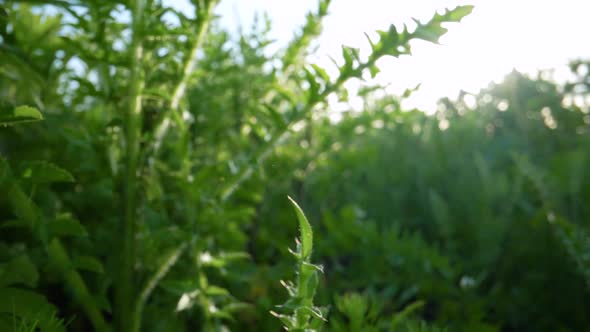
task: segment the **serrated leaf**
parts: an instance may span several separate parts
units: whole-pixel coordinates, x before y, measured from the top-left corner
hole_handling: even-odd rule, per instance
[[[394,24],[390,24],[389,28],[387,32],[380,31],[379,33],[381,37],[382,38],[387,39],[383,42],[386,43],[383,45],[398,45],[399,41],[399,34],[397,30],[397,28]]]
[[[442,17],[441,19],[448,22],[460,22],[463,18],[471,13],[474,7],[473,5],[465,5],[461,6],[458,6],[455,8],[451,10],[447,9],[445,13]]]
[[[84,270],[101,274],[104,273],[104,269],[102,263],[96,259],[92,257],[88,256],[78,256],[73,259],[73,264],[74,268],[80,270]]]
[[[302,210],[296,202],[290,197],[288,197],[295,210],[299,223],[300,229],[301,255],[303,260],[308,260],[311,254],[313,246],[313,234],[311,226],[308,220]]]
[[[19,123],[32,122],[43,120],[43,117],[40,111],[33,107],[27,106],[20,106],[8,112],[0,112],[0,125],[10,125]]]
[[[34,183],[40,184],[41,183],[66,182],[74,182],[74,177],[67,171],[51,163],[44,161],[35,161],[27,164],[22,176],[29,179]]]
[[[468,5],[466,6],[459,6],[452,10],[447,9],[443,15],[435,14],[433,18],[426,24],[421,24],[418,20],[413,20],[417,23],[417,27],[412,35],[417,38],[431,42],[438,43],[441,36],[445,34],[448,30],[440,25],[441,23],[450,22],[460,22],[462,18],[470,14],[473,10],[473,6]]]
[[[440,43],[439,42],[440,37],[444,35],[448,30],[441,26],[439,22],[430,22],[424,25],[422,25],[419,21],[415,20],[418,25],[416,29],[412,35],[416,38],[431,42],[436,44]]]

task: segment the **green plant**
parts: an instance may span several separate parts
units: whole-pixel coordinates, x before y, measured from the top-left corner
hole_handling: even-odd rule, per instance
[[[8,0],[0,8],[0,330],[277,331],[282,325],[295,330],[304,326],[331,331],[461,331],[586,331],[589,322],[588,253],[590,178],[585,170],[589,160],[588,61],[572,61],[573,82],[564,85],[550,80],[546,74],[531,78],[516,72],[476,94],[462,93],[455,99],[443,98],[435,115],[403,108],[403,96],[392,96],[383,88],[362,81],[363,111],[344,110],[340,122],[331,120],[331,99],[347,100],[347,82],[377,75],[382,58],[407,56],[416,40],[438,41],[447,22],[457,22],[472,9],[468,5],[439,13],[412,28],[396,25],[377,33],[367,54],[345,46],[333,72],[307,61],[332,1],[319,1],[291,42],[278,51],[269,36],[270,19],[260,15],[251,28],[236,34],[224,31],[213,15],[217,1],[193,0],[194,13],[179,13],[165,1],[70,0]],[[290,280],[294,270],[285,248],[297,232],[287,194],[292,194],[313,222],[316,243],[306,239],[299,216],[300,241],[295,253],[297,277],[287,285],[290,299],[280,308],[285,296],[278,280]],[[312,243],[314,261],[323,263],[322,276],[310,261]],[[326,314],[315,303],[331,308],[327,323]],[[267,313],[275,310],[282,320]]]
[[[38,286],[39,278],[39,271],[26,252],[13,248],[7,248],[9,260],[0,263],[0,294],[3,300],[0,304],[0,329],[7,331],[11,329],[15,331],[34,331],[38,328],[50,332],[65,331],[64,321],[56,317],[57,308],[46,299],[43,295],[23,287],[34,289]],[[21,181],[31,183],[31,196],[33,195],[37,185],[43,185],[47,183],[63,181],[73,181],[73,177],[66,171],[46,162],[35,162],[29,164],[20,178],[13,175],[10,166],[4,158],[0,157],[0,189],[8,196],[8,202],[18,219],[12,220],[2,224],[2,228],[24,228],[35,235],[37,241],[45,251],[53,264],[57,263],[58,258],[52,248],[61,247],[60,236],[74,233],[84,229],[73,221],[64,223],[56,220],[50,224],[38,214],[38,208],[25,193],[21,188]],[[35,122],[43,119],[42,115],[37,109],[27,106],[20,106],[11,111],[0,114],[0,126],[6,126],[26,122]],[[61,271],[70,275],[69,284],[79,293],[84,293],[84,285],[71,282],[78,276],[75,271],[71,271],[66,267]],[[65,255],[62,259],[69,259]]]
[[[305,152],[298,146],[340,135],[338,126],[324,137],[316,138],[316,130],[331,131],[327,125],[316,126],[316,116],[327,121],[328,99],[335,95],[346,98],[345,82],[377,75],[379,59],[410,54],[413,40],[435,41],[447,31],[442,24],[459,21],[472,10],[467,5],[435,15],[426,23],[417,22],[415,29],[392,27],[378,33],[378,41],[369,40],[372,52],[364,58],[356,48],[344,47],[335,77],[305,60],[327,14],[330,1],[320,1],[291,43],[271,57],[263,51],[270,44],[267,21],[236,38],[219,28],[212,13],[218,1],[194,0],[194,15],[181,14],[161,1],[12,1],[2,4],[0,58],[0,105],[3,121],[20,122],[41,118],[32,108],[16,105],[34,105],[43,112],[44,122],[24,128],[18,126],[1,129],[2,174],[0,187],[11,194],[1,198],[0,213],[4,226],[27,225],[24,233],[12,226],[10,236],[2,236],[2,244],[18,253],[6,255],[6,270],[17,270],[18,262],[29,261],[39,276],[38,283],[28,285],[56,306],[58,317],[74,317],[68,327],[73,330],[165,331],[275,328],[277,323],[267,318],[267,309],[278,297],[268,292],[270,283],[283,277],[289,264],[278,263],[276,269],[268,268],[291,232],[280,233],[266,249],[264,235],[274,228],[274,220],[264,217],[264,198],[272,191],[300,178],[298,168],[330,150],[330,141]],[[420,251],[410,259],[416,265],[423,256],[432,260],[436,270],[448,271],[445,260],[416,236],[403,236],[393,227],[386,232],[386,240],[404,238],[396,248],[405,253],[420,247]],[[296,326],[307,324],[319,311],[311,304],[312,289],[296,288],[298,311],[293,313]],[[315,280],[305,260],[302,236],[299,282],[304,285]],[[378,240],[378,229],[350,226]],[[419,285],[428,285],[436,276],[430,273]],[[417,294],[410,290],[404,302]],[[254,310],[243,302],[257,303]],[[352,247],[338,243],[348,253]],[[277,214],[277,222],[289,216]]]
[[[271,313],[282,321],[285,330],[298,332],[309,331],[318,331],[323,323],[326,319],[327,312],[326,308],[318,307],[313,304],[313,300],[319,281],[318,272],[322,272],[322,266],[311,264],[311,256],[313,248],[313,232],[311,226],[304,213],[297,203],[289,197],[297,216],[300,232],[300,236],[297,241],[297,249],[294,251],[290,251],[296,259],[296,270],[297,278],[295,283],[288,281],[282,283],[289,293],[289,300],[279,308],[287,312],[287,314],[281,314],[271,311]]]
[[[425,302],[419,301],[412,303],[390,317],[384,311],[387,304],[374,293],[369,292],[364,294],[352,293],[337,296],[335,303],[337,309],[342,315],[342,317],[335,317],[330,320],[330,324],[329,331],[365,331],[370,332],[375,331],[388,331],[392,332],[401,331],[406,331],[409,326],[413,325],[415,321],[408,318],[423,306]],[[421,322],[423,327],[428,327],[425,323]]]
[[[367,108],[363,113],[347,113],[337,126],[316,126],[315,140],[307,150],[330,148],[300,168],[301,178],[294,186],[299,190],[299,201],[306,203],[308,216],[319,221],[316,231],[324,239],[316,245],[315,258],[324,263],[329,291],[318,292],[318,298],[328,303],[335,294],[373,293],[389,315],[414,301],[425,301],[420,317],[453,331],[542,330],[583,330],[588,324],[583,308],[587,300],[587,289],[584,277],[587,223],[588,178],[583,170],[588,154],[587,115],[575,105],[566,106],[567,96],[561,91],[564,87],[540,77],[532,78],[515,72],[478,94],[460,96],[457,101],[441,100],[439,112],[433,116],[403,110],[391,96],[366,100]],[[330,320],[348,322],[346,316],[333,309]],[[269,215],[276,215],[280,209],[268,207]],[[438,126],[446,120],[448,126]]]

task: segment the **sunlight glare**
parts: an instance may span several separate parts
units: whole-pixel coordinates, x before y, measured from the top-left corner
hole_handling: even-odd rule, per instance
[[[328,56],[341,60],[341,45],[361,48],[361,55],[370,52],[364,32],[375,38],[375,30],[386,30],[392,22],[400,29],[406,23],[411,29],[413,17],[426,22],[435,12],[467,4],[475,5],[474,12],[458,24],[447,24],[448,34],[442,37],[439,45],[416,41],[412,46],[412,56],[404,56],[399,59],[390,58],[379,62],[381,71],[374,82],[389,86],[387,90],[399,94],[409,87],[422,83],[421,88],[403,103],[404,108],[417,108],[431,112],[436,111],[436,100],[445,96],[455,99],[461,89],[475,94],[493,81],[498,82],[513,69],[534,75],[539,69],[558,68],[557,78],[563,77],[563,69],[570,59],[590,56],[590,43],[586,43],[586,32],[590,30],[590,21],[585,17],[590,9],[590,1],[565,0],[558,3],[527,0],[516,1],[504,0],[489,1],[479,0],[424,0],[397,2],[382,0],[367,0],[362,3],[351,1],[332,1],[330,14],[325,20],[323,33],[317,42],[318,52],[312,57],[312,61],[322,66],[330,73],[335,74],[334,66]],[[270,36],[278,41],[273,50],[285,45],[304,21],[305,13],[317,7],[317,0],[284,1],[268,0],[241,1],[237,0],[223,0],[216,11],[221,17],[221,24],[231,30],[240,26],[247,31],[256,12],[267,12],[274,25]],[[187,0],[166,0],[182,10],[190,9]],[[362,103],[355,101],[353,107],[362,107]]]

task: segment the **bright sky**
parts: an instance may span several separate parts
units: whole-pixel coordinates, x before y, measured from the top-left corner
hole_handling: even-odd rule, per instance
[[[499,81],[514,68],[527,73],[534,73],[539,69],[557,69],[554,78],[558,79],[567,73],[565,66],[571,59],[582,57],[590,58],[590,43],[587,36],[590,31],[590,0],[409,0],[403,1],[381,0],[365,0],[361,2],[349,0],[332,0],[330,14],[325,21],[323,34],[320,38],[318,55],[312,60],[327,68],[333,66],[327,55],[340,59],[340,45],[360,48],[366,52],[369,48],[363,32],[371,34],[376,30],[386,30],[391,22],[400,27],[403,23],[410,23],[412,16],[424,21],[432,17],[435,10],[441,10],[463,4],[476,5],[473,13],[458,24],[448,24],[449,32],[441,40],[441,46],[420,42],[413,44],[413,56],[399,59],[390,59],[379,64],[382,71],[377,78],[378,83],[391,84],[391,92],[400,93],[405,89],[422,83],[420,88],[405,105],[431,111],[435,109],[437,99],[444,96],[455,97],[461,89],[471,92],[477,92],[491,81]],[[230,29],[235,29],[239,23],[246,28],[250,26],[254,13],[267,11],[273,22],[273,36],[279,45],[283,45],[289,41],[295,31],[304,21],[305,13],[317,7],[317,0],[222,0],[216,12],[222,17],[222,24]],[[188,9],[187,0],[168,0],[180,8]]]

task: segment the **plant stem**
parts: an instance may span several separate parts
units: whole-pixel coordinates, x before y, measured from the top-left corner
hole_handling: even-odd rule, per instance
[[[325,89],[318,100],[307,104],[300,114],[282,130],[270,139],[267,144],[260,149],[253,157],[251,162],[236,175],[221,191],[221,201],[224,202],[230,198],[244,181],[250,177],[254,170],[254,166],[263,162],[274,150],[278,146],[289,137],[292,128],[299,122],[304,120],[306,116],[320,101],[324,99],[330,94],[340,88],[346,80],[345,78],[339,78],[336,82]],[[159,279],[155,279],[159,282],[165,275],[176,263],[188,247],[187,242],[183,242],[175,249],[174,254],[169,257],[163,264],[167,269],[158,268],[158,273]],[[361,71],[371,64],[363,64]],[[149,296],[149,292],[145,297],[144,302]]]
[[[141,116],[142,110],[141,96],[144,84],[143,65],[143,35],[145,8],[145,0],[135,0],[132,15],[132,46],[131,75],[129,91],[130,102],[125,116],[126,160],[126,167],[124,183],[124,214],[122,238],[122,248],[119,281],[116,286],[117,308],[115,316],[117,330],[123,332],[133,331],[136,323],[132,318],[134,302],[135,237],[137,218],[137,170],[140,141]]]
[[[198,23],[198,32],[189,56],[184,66],[183,76],[176,87],[173,93],[170,105],[170,112],[167,113],[157,127],[155,134],[155,138],[152,154],[156,155],[171,124],[171,117],[177,113],[180,101],[186,92],[186,87],[197,62],[196,56],[204,40],[211,18],[212,12],[218,0],[206,1],[208,6],[200,13],[200,17]],[[139,297],[135,315],[140,317],[144,305],[154,288],[175,264],[189,246],[187,241],[180,244],[150,279]],[[286,128],[276,135],[261,149],[256,153],[252,159],[257,164],[263,162],[277,146],[287,138],[292,127],[305,117],[303,115],[295,120]],[[224,188],[221,193],[221,200],[225,201],[230,198],[240,185],[252,174],[254,169],[252,163],[241,171]],[[332,86],[323,91],[325,96],[336,90],[343,82],[339,80],[336,86]],[[318,102],[314,102],[306,107],[302,114],[307,114]],[[299,48],[303,49],[307,44],[303,42],[299,41]],[[319,12],[317,16],[325,16],[326,13]]]
[[[197,33],[190,52],[183,67],[183,73],[182,77],[174,89],[170,103],[170,110],[164,116],[155,131],[155,139],[152,148],[152,154],[156,156],[170,127],[172,117],[179,117],[178,110],[180,103],[186,92],[186,88],[198,62],[197,55],[202,46],[209,28],[212,17],[213,9],[220,0],[210,0],[205,2],[205,8],[197,8]],[[180,244],[171,254],[148,281],[140,293],[135,306],[133,315],[134,325],[133,331],[139,331],[141,326],[141,317],[146,303],[154,289],[176,263],[189,246],[189,241]],[[196,239],[194,236],[192,242]]]
[[[164,263],[160,266],[158,270],[148,281],[146,285],[140,293],[136,303],[133,317],[134,323],[134,332],[139,332],[141,328],[141,318],[144,306],[148,299],[154,289],[165,275],[167,274],[170,269],[177,261],[188,246],[188,242],[184,242],[177,248],[171,253]]]
[[[188,83],[197,63],[197,55],[205,39],[212,16],[213,10],[218,2],[218,0],[205,1],[206,5],[204,9],[198,8],[197,27],[197,34],[193,43],[191,50],[183,67],[183,74],[180,80],[174,89],[170,103],[170,108],[169,112],[165,114],[155,131],[155,139],[153,147],[153,154],[156,155],[162,144],[171,124],[171,117],[177,113],[181,101],[185,94]]]

